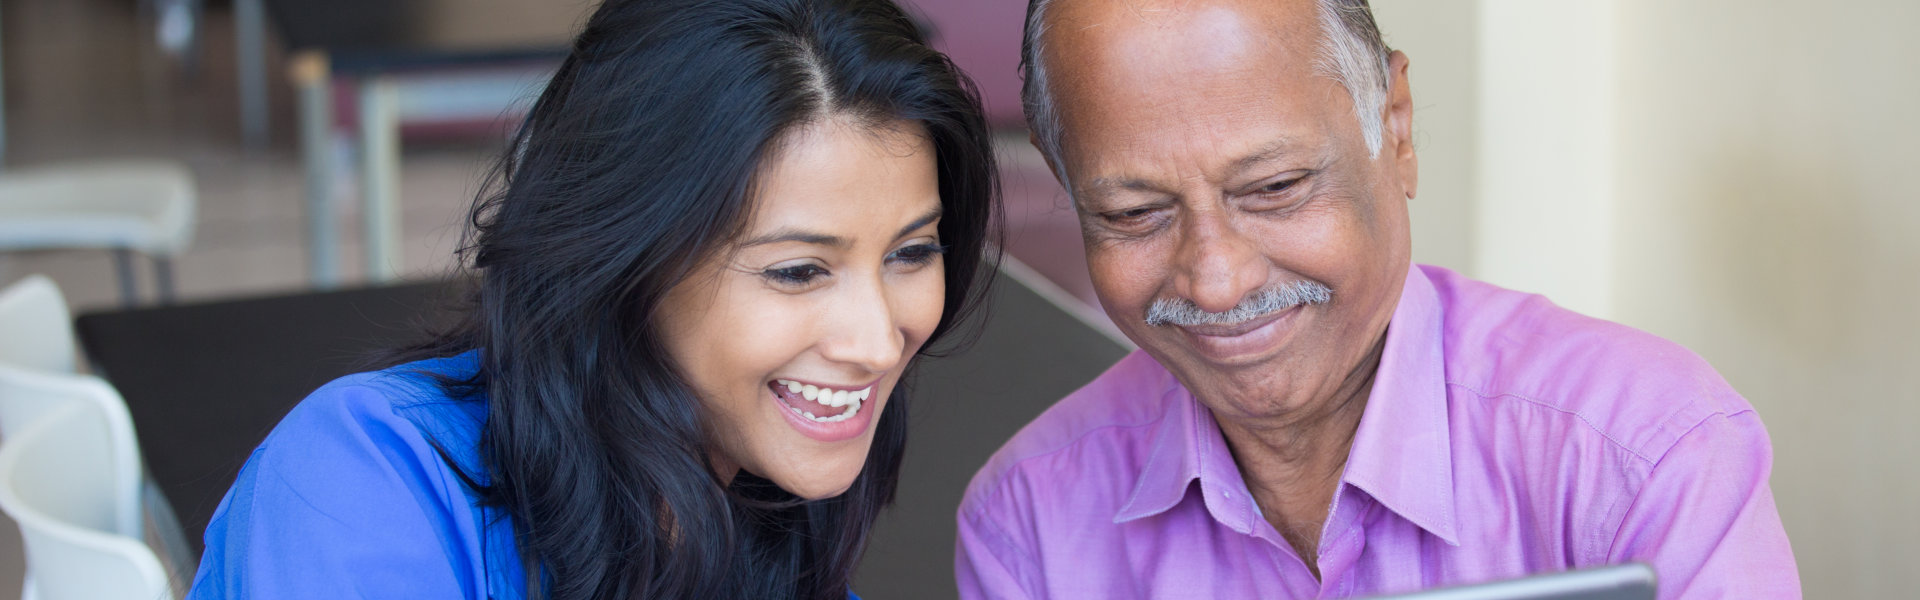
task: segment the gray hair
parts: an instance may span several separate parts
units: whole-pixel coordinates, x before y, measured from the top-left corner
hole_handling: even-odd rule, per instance
[[[1318,305],[1330,303],[1333,293],[1326,285],[1310,280],[1300,280],[1268,287],[1250,295],[1229,311],[1215,313],[1206,311],[1190,300],[1182,298],[1160,298],[1151,303],[1144,320],[1150,326],[1232,325],[1249,321],[1301,305]]]
[[[1323,40],[1315,61],[1315,69],[1341,83],[1348,91],[1370,155],[1377,158],[1383,142],[1381,115],[1388,94],[1390,48],[1385,44],[1366,0],[1317,0]],[[1027,12],[1020,66],[1023,80],[1022,101],[1028,123],[1043,153],[1053,161],[1061,181],[1067,181],[1061,156],[1062,138],[1058,112],[1048,90],[1047,71],[1043,61],[1047,23],[1044,16],[1054,0],[1030,0]]]

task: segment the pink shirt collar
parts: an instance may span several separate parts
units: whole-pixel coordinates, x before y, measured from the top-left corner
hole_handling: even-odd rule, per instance
[[[1388,509],[1452,545],[1459,546],[1448,417],[1439,296],[1430,280],[1416,268],[1410,268],[1389,329],[1380,367],[1351,450],[1342,483],[1365,492]],[[1160,381],[1168,412],[1153,432],[1150,454],[1129,497],[1112,519],[1117,524],[1163,513],[1183,501],[1197,479],[1208,513],[1221,524],[1244,535],[1262,529],[1261,518],[1210,411],[1200,403],[1169,372]]]

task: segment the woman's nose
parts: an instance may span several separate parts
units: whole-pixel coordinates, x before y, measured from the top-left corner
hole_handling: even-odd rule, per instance
[[[892,370],[901,359],[905,338],[883,284],[877,280],[849,287],[844,295],[834,301],[830,317],[824,320],[826,331],[821,347],[822,356],[832,362],[855,366],[875,375]]]

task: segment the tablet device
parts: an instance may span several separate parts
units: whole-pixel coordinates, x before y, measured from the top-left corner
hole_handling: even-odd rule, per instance
[[[1628,564],[1533,576],[1505,581],[1433,590],[1379,598],[1379,600],[1656,600],[1656,581],[1654,572],[1647,564]]]

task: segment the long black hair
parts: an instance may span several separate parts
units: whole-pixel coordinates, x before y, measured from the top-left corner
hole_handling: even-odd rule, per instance
[[[608,0],[595,11],[513,140],[472,212],[466,256],[480,279],[463,325],[400,356],[415,358],[479,349],[480,370],[473,380],[444,382],[450,393],[488,403],[479,450],[486,472],[470,476],[480,498],[511,517],[532,596],[563,600],[651,598],[843,598],[876,516],[893,497],[908,427],[904,384],[889,397],[866,462],[850,490],[835,498],[805,502],[746,472],[723,486],[709,463],[701,406],[665,349],[654,319],[664,296],[712,252],[723,251],[749,220],[753,180],[784,134],[828,117],[850,117],[878,128],[898,120],[919,124],[936,152],[946,290],[943,317],[922,353],[953,346],[951,332],[981,300],[993,258],[988,240],[998,193],[990,138],[973,84],[927,42],[902,10],[885,0]]]

